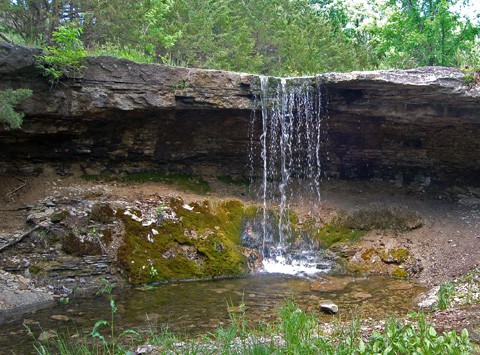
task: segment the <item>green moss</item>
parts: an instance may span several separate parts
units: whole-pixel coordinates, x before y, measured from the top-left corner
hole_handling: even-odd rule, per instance
[[[64,220],[68,215],[69,214],[67,210],[63,210],[59,212],[54,214],[50,217],[51,222],[54,223],[58,223]]]
[[[400,248],[396,249],[392,249],[386,250],[383,251],[379,254],[383,262],[387,263],[391,263],[400,264],[406,261],[409,255],[409,250],[408,250],[404,248]]]
[[[42,268],[35,264],[31,264],[28,269],[31,274],[36,275],[40,274],[40,273],[42,270]]]
[[[125,228],[124,243],[118,253],[118,260],[126,275],[132,283],[144,283],[176,279],[209,278],[219,276],[243,275],[247,272],[246,260],[242,253],[241,240],[241,230],[244,218],[256,212],[256,207],[246,207],[239,201],[226,201],[213,205],[208,201],[190,203],[188,208],[180,198],[172,198],[167,205],[175,212],[177,220],[167,220],[156,226],[145,226],[126,215],[121,209],[117,213],[117,217],[123,221]],[[156,230],[159,234],[152,234],[152,228]]]
[[[391,271],[391,276],[400,278],[404,278],[408,277],[408,273],[405,269],[398,267],[397,267]]]
[[[338,243],[345,242],[354,241],[359,239],[366,234],[366,231],[361,230],[332,224],[327,224],[310,235],[319,241],[324,248],[328,248]]]

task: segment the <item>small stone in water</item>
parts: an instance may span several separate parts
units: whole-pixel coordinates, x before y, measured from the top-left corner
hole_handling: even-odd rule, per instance
[[[52,315],[50,318],[54,320],[63,321],[67,321],[71,319],[67,316],[63,315]]]
[[[320,310],[325,313],[328,314],[334,314],[338,313],[338,306],[332,302],[326,302],[321,304],[320,305]]]

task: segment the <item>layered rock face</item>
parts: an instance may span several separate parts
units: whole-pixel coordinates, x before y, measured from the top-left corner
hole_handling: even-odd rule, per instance
[[[456,69],[441,67],[426,67],[418,69],[399,71],[359,72],[344,74],[325,74],[318,77],[323,83],[328,98],[329,120],[328,136],[331,156],[334,161],[332,173],[344,178],[385,178],[408,182],[414,180],[421,183],[436,182],[480,183],[480,98],[479,89],[465,85],[462,72]]]
[[[141,64],[109,57],[87,58],[82,74],[64,80],[55,87],[50,86],[35,65],[36,49],[0,44],[0,88],[31,88],[34,95],[18,107],[26,113],[23,129],[15,131],[0,131],[0,167],[3,171],[34,170],[35,164],[50,163],[63,170],[74,164],[79,164],[86,170],[109,172],[155,170],[191,172],[202,174],[250,174],[250,152],[259,153],[259,134],[251,136],[250,131],[261,132],[261,120],[257,119],[252,127],[252,115],[259,78],[248,74],[170,67],[152,64]],[[313,86],[321,89],[323,106],[322,163],[325,175],[342,178],[368,178],[395,179],[399,181],[474,183],[480,181],[480,91],[464,84],[462,74],[458,69],[430,67],[413,70],[323,74],[309,79]]]

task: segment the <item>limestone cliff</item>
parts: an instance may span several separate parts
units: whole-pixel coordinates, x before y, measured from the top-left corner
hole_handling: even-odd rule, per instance
[[[87,58],[82,74],[65,80],[51,88],[35,65],[36,49],[0,43],[0,88],[31,88],[34,95],[19,107],[26,115],[22,129],[8,132],[0,131],[0,169],[4,171],[33,171],[36,164],[49,163],[67,171],[71,164],[79,164],[87,171],[138,171],[148,169],[172,170],[210,174],[248,174],[251,138],[249,134],[257,77],[249,74],[161,66],[154,64],[139,64],[127,60],[108,57]],[[396,179],[400,181],[475,183],[480,182],[480,90],[464,85],[461,71],[451,68],[427,67],[413,70],[321,74],[307,79],[321,91],[324,108],[324,147],[322,154],[324,173],[330,177]],[[256,120],[255,132],[261,131],[261,120]],[[257,135],[253,140],[255,152],[259,139]]]

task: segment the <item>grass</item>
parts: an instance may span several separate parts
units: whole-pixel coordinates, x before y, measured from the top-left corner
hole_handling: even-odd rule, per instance
[[[437,294],[437,308],[440,310],[444,310],[450,307],[470,305],[480,303],[480,269],[478,268],[472,270],[458,279],[442,283]]]
[[[341,354],[471,354],[475,349],[465,329],[458,333],[454,331],[438,333],[431,323],[427,321],[425,315],[420,313],[411,313],[406,321],[395,318],[387,320],[382,330],[375,329],[370,334],[362,330],[362,320],[355,319],[349,323],[342,323],[335,319],[333,331],[327,331],[316,315],[299,309],[293,300],[287,300],[283,306],[279,308],[277,320],[268,324],[261,324],[254,328],[248,325],[245,307],[233,307],[227,304],[227,308],[235,308],[236,312],[230,312],[230,326],[220,328],[206,336],[196,338],[178,337],[164,328],[159,331],[152,331],[148,336],[147,343],[155,347],[155,353],[172,354]],[[76,341],[70,337],[54,338],[47,344],[37,343],[37,352],[43,355],[54,354],[102,354],[106,353],[131,354],[133,345],[122,343],[112,335],[114,346],[105,339],[96,338],[93,331],[89,336]]]
[[[134,173],[121,176],[111,175],[107,174],[103,175],[88,174],[84,174],[80,177],[87,181],[116,181],[133,184],[136,183],[159,182],[174,185],[185,190],[191,191],[198,194],[205,194],[211,191],[209,183],[200,177],[193,174],[175,173],[145,172],[141,172],[139,173]]]
[[[455,287],[455,286],[452,282],[448,281],[449,282],[442,283],[437,294],[437,306],[439,310],[444,310],[450,307],[452,303],[452,299],[454,295]]]

